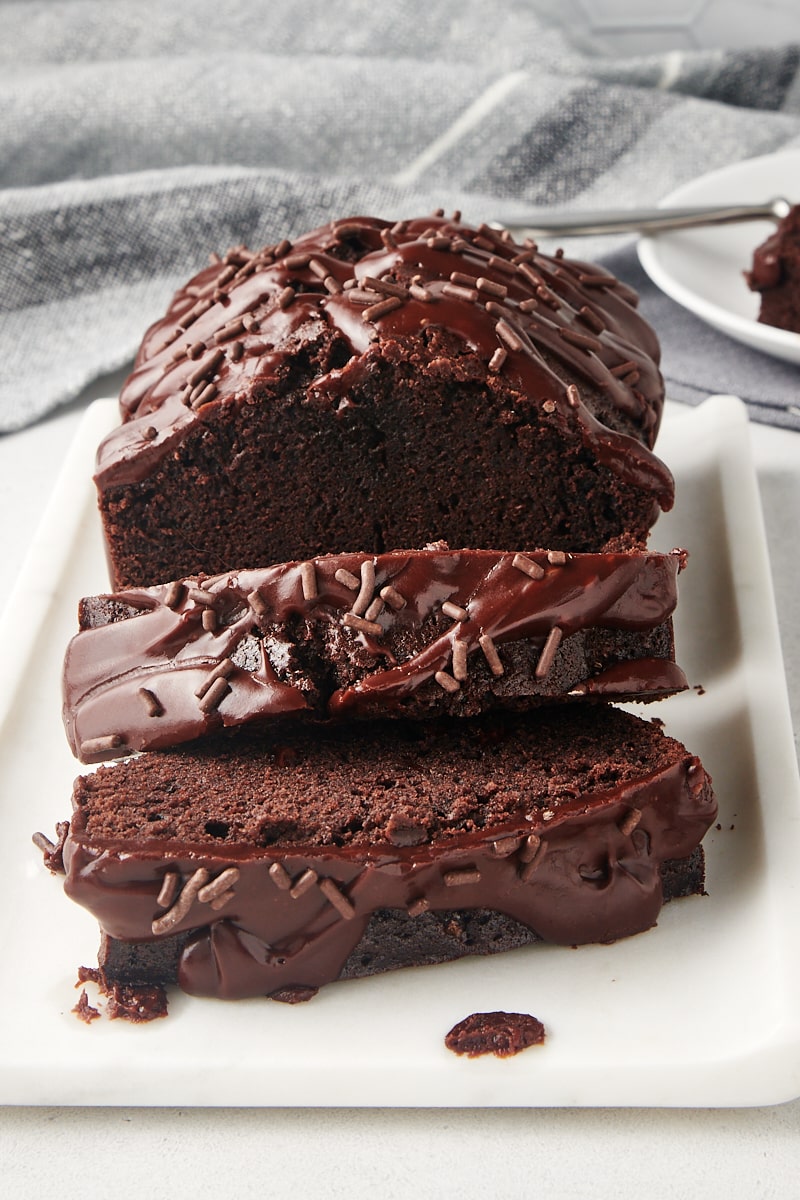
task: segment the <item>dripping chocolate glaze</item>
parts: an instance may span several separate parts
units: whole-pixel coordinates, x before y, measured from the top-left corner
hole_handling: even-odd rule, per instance
[[[384,909],[404,909],[412,916],[428,910],[493,909],[516,919],[544,940],[562,944],[605,942],[643,931],[655,924],[662,904],[661,863],[691,854],[717,814],[710,782],[697,759],[688,755],[637,780],[606,788],[549,809],[532,809],[470,834],[453,832],[426,845],[283,846],[280,850],[230,844],[221,848],[93,837],[86,832],[86,811],[77,784],[74,817],[64,848],[67,894],[94,914],[105,932],[116,939],[148,941],[189,931],[179,967],[179,985],[189,993],[230,999],[269,994],[291,987],[315,989],[336,979],[374,912]],[[173,921],[163,919],[188,886],[191,895]],[[216,910],[195,881],[211,882]]]
[[[255,255],[239,247],[201,272],[176,296],[166,317],[150,328],[142,344],[135,369],[120,397],[124,424],[106,439],[98,451],[97,480],[103,486],[140,481],[202,418],[207,405],[234,402],[252,379],[273,377],[301,339],[308,341],[331,329],[345,342],[353,357],[347,367],[319,376],[311,390],[346,401],[347,387],[384,342],[419,337],[429,325],[450,330],[491,369],[503,370],[536,404],[545,396],[554,403],[552,418],[576,429],[600,462],[626,482],[651,492],[662,509],[673,504],[673,480],[652,449],[664,405],[658,346],[652,330],[636,311],[636,294],[603,270],[580,262],[544,255],[483,226],[478,230],[437,216],[395,224],[368,217],[333,222],[289,244],[265,247]],[[561,363],[636,432],[625,433],[604,423],[578,387],[566,385],[548,363]]]
[[[73,752],[87,763],[141,749],[156,749],[201,736],[217,728],[292,716],[335,717],[403,713],[405,700],[427,686],[429,711],[445,706],[445,687],[457,695],[448,710],[458,712],[459,693],[469,679],[490,701],[507,695],[510,703],[562,694],[649,698],[685,689],[687,680],[671,658],[671,633],[660,653],[626,651],[623,661],[590,666],[578,657],[571,677],[551,687],[544,647],[557,635],[553,661],[573,635],[592,628],[639,633],[656,630],[669,620],[677,600],[677,575],[685,560],[683,553],[529,554],[435,549],[370,555],[349,554],[138,589],[82,602],[84,628],[69,644],[64,667],[64,721]],[[346,660],[347,678],[329,682],[323,695],[300,661],[288,667],[297,620],[313,627],[318,656]],[[520,677],[506,651],[524,640],[542,665],[539,678]]]

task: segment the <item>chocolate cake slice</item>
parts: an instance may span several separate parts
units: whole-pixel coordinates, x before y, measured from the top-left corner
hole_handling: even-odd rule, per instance
[[[611,941],[653,927],[664,899],[703,891],[701,839],[717,814],[710,781],[698,759],[653,723],[609,706],[569,708],[462,720],[351,722],[308,730],[296,725],[270,729],[257,739],[242,730],[171,751],[136,756],[77,779],[63,858],[67,894],[95,914],[103,932],[101,963],[108,979],[124,984],[178,983],[188,993],[226,998],[267,995],[298,1000],[338,978],[477,953],[488,953],[540,939],[565,945]]]
[[[515,243],[504,233],[435,216],[393,224],[369,216],[335,221],[291,243],[285,240],[253,252],[239,246],[213,261],[176,294],[166,315],[148,331],[120,400],[123,423],[100,446],[95,474],[114,588],[347,551],[378,552],[442,539],[454,547],[545,547],[572,552],[600,550],[613,537],[643,544],[658,513],[672,505],[674,480],[652,451],[664,401],[657,338],[636,309],[636,293],[600,268]]]
[[[776,230],[755,250],[751,270],[744,273],[750,290],[760,293],[759,322],[794,332],[800,332],[800,206],[794,206],[780,222]]]
[[[626,552],[575,555],[558,552],[451,551],[441,546],[421,551],[330,556],[258,570],[227,573],[85,599],[80,606],[81,631],[68,647],[64,671],[64,717],[71,748],[85,762],[97,761],[136,750],[163,748],[230,726],[266,723],[280,717],[311,718],[469,716],[496,708],[519,709],[559,699],[656,699],[687,687],[685,676],[675,663],[671,619],[684,555]]]

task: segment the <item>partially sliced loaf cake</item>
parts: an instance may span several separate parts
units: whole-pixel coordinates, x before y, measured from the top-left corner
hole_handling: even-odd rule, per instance
[[[230,725],[263,724],[279,717],[329,718],[394,716],[471,715],[496,708],[519,709],[558,699],[656,699],[687,687],[684,674],[675,663],[671,619],[684,555],[626,552],[575,555],[556,552],[451,551],[442,546],[419,551],[329,557],[88,598],[80,606],[81,631],[68,647],[64,672],[64,720],[73,753],[87,762],[180,743]]]
[[[673,477],[653,452],[664,400],[657,338],[636,307],[636,293],[600,267],[544,254],[497,231],[435,216],[395,224],[369,216],[335,221],[291,242],[284,240],[253,253],[239,246],[207,267],[176,294],[167,314],[148,331],[120,400],[123,423],[99,447],[96,480],[114,588],[345,551],[379,552],[443,539],[453,547],[597,550],[615,536],[643,544],[660,510],[673,504]]]
[[[710,782],[698,759],[653,723],[611,707],[574,706],[529,714],[414,722],[348,723],[309,731],[295,725],[254,738],[240,730],[173,751],[136,756],[77,780],[72,821],[62,849],[68,895],[95,913],[103,932],[102,964],[109,979],[124,983],[177,983],[189,993],[229,998],[265,995],[299,1000],[339,977],[497,950],[539,939],[570,945],[614,940],[652,927],[665,898],[703,891],[701,839],[717,814]]]

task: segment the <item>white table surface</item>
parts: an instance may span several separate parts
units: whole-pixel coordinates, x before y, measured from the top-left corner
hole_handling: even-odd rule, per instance
[[[118,1200],[136,1196],[247,1197],[335,1198],[435,1196],[470,1198],[674,1198],[744,1200],[800,1197],[800,1099],[782,1106],[753,1109],[683,1110],[632,1109],[474,1110],[7,1108],[0,1111],[0,1193],[14,1198],[92,1197],[111,1184]],[[800,435],[753,424],[750,429],[762,496],[795,730],[800,733]],[[98,382],[81,400],[33,428],[0,438],[0,506],[3,513],[0,597],[9,594],[87,401],[117,391],[119,376]],[[21,966],[5,962],[5,972]]]

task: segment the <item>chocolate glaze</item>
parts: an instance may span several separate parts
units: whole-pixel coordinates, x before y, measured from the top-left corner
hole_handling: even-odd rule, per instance
[[[254,255],[240,247],[198,274],[174,299],[166,317],[149,328],[120,401],[124,424],[105,440],[98,453],[96,479],[101,488],[141,481],[203,420],[209,404],[243,403],[253,380],[273,378],[284,369],[297,347],[333,330],[353,355],[348,363],[315,378],[311,391],[346,409],[353,380],[369,370],[376,342],[418,337],[430,324],[447,328],[488,364],[499,349],[507,354],[504,369],[531,399],[553,398],[553,420],[577,432],[599,461],[623,480],[653,494],[654,515],[673,504],[673,481],[668,469],[651,453],[664,405],[658,345],[651,328],[636,311],[636,293],[596,266],[539,253],[483,226],[479,230],[435,216],[392,225],[376,218],[359,217],[333,222],[289,244],[265,247]],[[404,294],[395,307],[372,316],[369,303],[354,303],[345,289],[355,282],[358,291],[369,292],[377,280],[376,302],[386,298],[385,287],[400,286]],[[190,399],[199,364],[214,387],[208,401]],[[560,365],[603,401],[599,404],[560,379]],[[462,273],[473,286],[452,285],[452,272]],[[238,331],[220,337],[223,325]],[[247,318],[249,328],[237,328],[241,317]]]
[[[687,679],[671,659],[671,629],[660,635],[676,604],[678,574],[686,556],[627,552],[557,556],[554,563],[543,550],[522,557],[542,577],[532,578],[514,562],[521,556],[493,551],[451,551],[442,548],[370,556],[355,554],[319,557],[310,565],[293,563],[184,581],[177,590],[173,584],[134,589],[82,602],[82,631],[69,643],[64,668],[64,721],[71,748],[84,762],[98,761],[134,750],[162,748],[206,734],[215,729],[291,716],[326,718],[405,714],[412,699],[422,705],[413,716],[444,710],[460,715],[495,706],[512,707],[565,695],[649,699],[685,689]],[[585,651],[570,655],[570,638],[590,629],[619,631],[620,636],[656,631],[660,639],[613,651],[624,661],[598,661]],[[536,678],[528,660],[537,663],[554,628],[563,636],[551,668]],[[220,702],[205,703],[203,687],[224,664],[226,671]],[[489,668],[480,640],[487,634],[497,646],[503,673],[497,677]],[[362,629],[345,624],[355,606],[362,615],[375,597],[381,610]],[[372,568],[360,605],[354,588],[337,578],[343,571],[359,581]],[[465,679],[458,684],[452,675],[458,647],[466,647]],[[306,599],[303,577],[310,569],[315,595]],[[434,681],[437,672],[445,672],[453,693]],[[521,645],[528,657],[522,667],[511,651]],[[309,634],[314,657],[303,652],[303,633]]]
[[[64,847],[67,894],[94,914],[106,934],[115,939],[145,941],[189,931],[179,967],[179,984],[188,993],[229,999],[316,988],[337,978],[374,912],[385,909],[425,910],[492,909],[511,916],[546,941],[569,945],[611,941],[652,927],[662,905],[661,863],[690,854],[717,815],[709,780],[698,760],[689,754],[626,785],[609,785],[549,809],[531,808],[491,828],[442,836],[427,845],[404,847],[385,842],[372,845],[275,847],[184,845],[167,842],[92,838],[86,834],[86,813],[76,799],[72,825]],[[196,896],[181,920],[160,936],[152,931],[165,906],[157,900],[167,872],[180,872],[179,894],[200,867],[213,879],[235,867],[239,874],[218,913]],[[315,874],[308,888],[296,887],[309,870]],[[285,874],[283,886],[275,881],[276,863]]]

